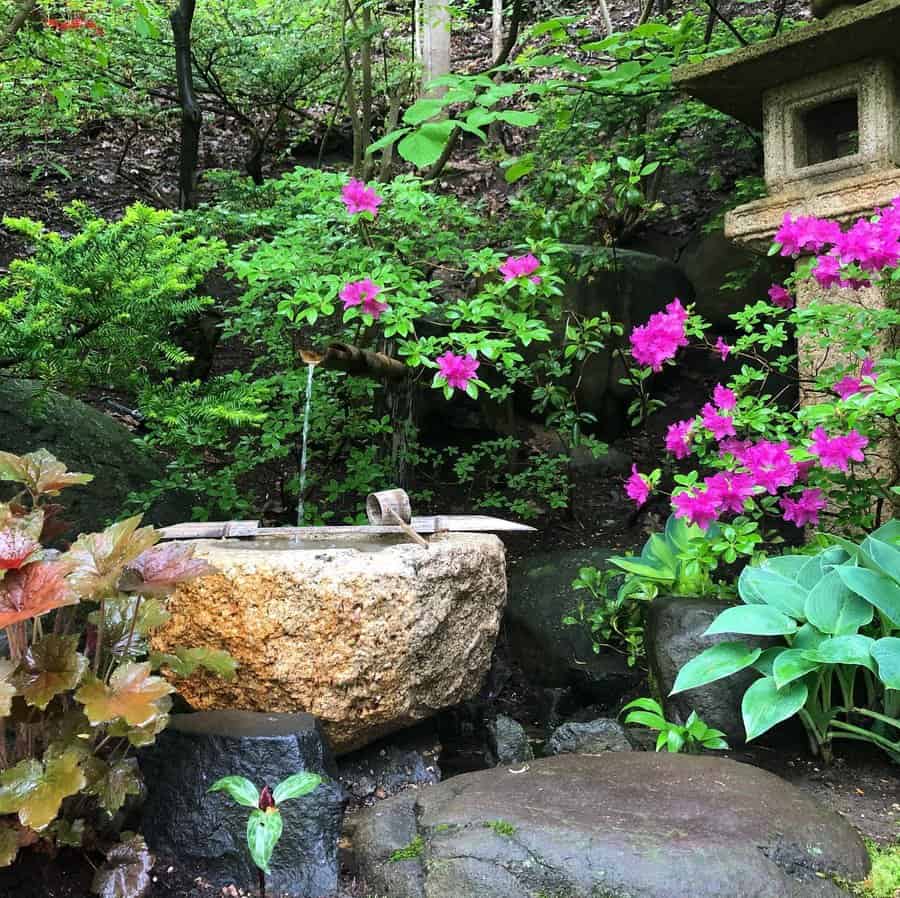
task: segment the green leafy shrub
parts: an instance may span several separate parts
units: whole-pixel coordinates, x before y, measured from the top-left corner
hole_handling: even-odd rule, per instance
[[[94,215],[84,204],[74,203],[66,209],[77,231],[71,236],[63,236],[30,219],[3,219],[6,227],[27,235],[35,249],[31,256],[11,262],[9,274],[0,279],[0,370],[75,386],[100,385],[135,388],[147,379],[181,368],[192,358],[175,340],[172,332],[213,302],[198,292],[206,274],[221,260],[225,246],[217,239],[198,236],[182,225],[175,214],[135,204],[117,221],[107,221]]]
[[[656,751],[666,750],[671,753],[698,753],[705,749],[718,750],[727,750],[729,747],[722,732],[706,725],[693,710],[683,726],[666,720],[663,709],[659,703],[650,698],[640,698],[628,703],[621,712],[630,711],[625,719],[625,724],[639,724],[659,733],[656,744]]]
[[[763,674],[746,690],[741,707],[747,739],[753,740],[781,722],[797,714],[807,730],[812,749],[828,758],[835,738],[872,743],[900,761],[900,635],[900,570],[900,522],[891,521],[857,544],[844,539],[814,555],[783,555],[743,569],[738,586],[743,604],[723,611],[708,628],[707,634],[727,633],[783,637],[787,645],[764,650],[736,641],[717,644],[687,663],[678,674],[672,693],[699,687],[750,667]]]
[[[20,846],[36,843],[75,845],[93,841],[96,830],[108,824],[130,796],[141,793],[141,779],[131,748],[150,744],[166,724],[174,687],[157,672],[166,667],[174,674],[189,674],[200,665],[225,676],[233,676],[235,664],[226,653],[200,648],[178,649],[171,655],[146,657],[148,636],[168,618],[160,600],[180,583],[207,574],[212,568],[194,556],[192,547],[175,544],[156,545],[160,535],[135,517],[116,523],[101,533],[81,535],[65,553],[49,549],[41,542],[51,537],[60,507],[51,501],[66,487],[91,481],[91,476],[71,473],[48,452],[41,450],[20,457],[0,451],[0,479],[22,487],[10,503],[0,503],[0,624],[8,640],[9,656],[0,661],[0,763],[0,865],[11,864]],[[121,862],[125,853],[140,867],[147,852],[135,843],[113,852],[109,863]],[[94,610],[81,615],[78,604]]]

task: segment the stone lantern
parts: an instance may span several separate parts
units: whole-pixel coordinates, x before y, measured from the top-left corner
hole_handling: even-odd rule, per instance
[[[725,237],[759,252],[766,252],[786,213],[824,217],[846,223],[868,215],[900,195],[900,0],[872,0],[857,6],[839,7],[822,20],[763,42],[674,71],[673,84],[711,106],[762,132],[767,196],[733,209],[725,217]],[[813,301],[858,303],[869,308],[884,307],[885,297],[875,288],[853,291],[821,288],[813,280],[801,286],[797,300],[801,307]],[[822,400],[809,386],[820,367],[850,360],[835,357],[826,346],[811,343],[799,346],[802,402]],[[873,466],[880,476],[897,475],[900,465],[897,443],[870,448]]]

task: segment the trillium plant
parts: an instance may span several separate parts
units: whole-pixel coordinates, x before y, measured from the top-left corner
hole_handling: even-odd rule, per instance
[[[213,570],[186,545],[159,544],[160,534],[136,517],[120,521],[100,533],[82,534],[64,552],[48,547],[68,526],[60,521],[61,506],[54,500],[65,488],[89,483],[91,475],[73,473],[44,449],[20,456],[0,451],[0,480],[14,483],[15,496],[0,505],[0,625],[8,642],[8,656],[0,661],[0,866],[12,863],[20,848],[38,843],[47,851],[62,845],[99,845],[98,834],[142,787],[132,748],[150,744],[166,725],[174,686],[159,671],[186,676],[200,666],[230,677],[236,666],[226,653],[199,648],[176,649],[170,654],[148,654],[148,636],[168,619],[162,600],[179,585]],[[140,894],[139,883],[146,885],[149,855],[140,839],[133,838],[113,848],[94,882],[100,894],[125,898]]]
[[[771,252],[798,260],[794,273],[784,285],[772,285],[767,298],[731,316],[740,335],[730,344],[677,299],[630,333],[631,355],[639,370],[631,375],[642,391],[636,406],[652,410],[654,403],[645,395],[648,379],[684,351],[710,351],[729,364],[730,377],[725,376],[694,417],[669,425],[664,447],[671,460],[671,504],[675,516],[705,530],[717,522],[728,528],[778,518],[798,528],[818,525],[839,533],[850,528],[871,529],[896,513],[900,503],[896,454],[900,429],[900,354],[891,338],[900,324],[897,297],[900,266],[900,197],[887,207],[845,229],[835,222],[787,215]],[[640,507],[667,481],[663,468],[644,473],[634,467],[626,485],[627,496]],[[799,343],[805,356],[821,360],[814,372],[798,366],[795,344]],[[804,402],[785,402],[785,383],[793,376]],[[859,290],[877,285],[885,302],[861,302]],[[814,297],[806,306],[796,304],[796,295],[805,291]],[[829,288],[827,300],[815,296]]]
[[[235,775],[224,777],[210,787],[209,792],[224,792],[240,805],[251,808],[247,828],[247,846],[251,857],[258,870],[261,898],[265,898],[265,876],[271,873],[270,866],[271,858],[283,832],[284,824],[280,808],[285,801],[298,798],[311,793],[322,783],[322,776],[308,772],[300,772],[285,779],[272,790],[267,784],[260,790],[248,779]]]

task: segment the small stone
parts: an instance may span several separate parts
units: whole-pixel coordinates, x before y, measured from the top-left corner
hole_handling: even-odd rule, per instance
[[[533,760],[534,755],[528,737],[523,727],[515,720],[505,715],[499,715],[488,725],[489,755],[489,763],[496,765],[519,764]]]
[[[624,727],[615,719],[599,718],[589,722],[568,722],[557,728],[553,733],[545,746],[545,755],[555,755],[568,753],[590,755],[608,752],[620,752],[633,750]]]

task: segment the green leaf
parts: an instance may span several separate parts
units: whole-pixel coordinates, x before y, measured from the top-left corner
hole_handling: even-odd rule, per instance
[[[524,111],[510,110],[506,110],[496,113],[496,119],[519,127],[530,127],[539,123],[540,118],[536,113]]]
[[[745,693],[742,702],[742,713],[747,741],[751,741],[781,722],[796,714],[805,704],[808,697],[808,689],[805,683],[798,681],[779,689],[773,678],[763,677],[752,684]]]
[[[639,724],[658,731],[665,729],[668,725],[666,720],[660,715],[647,711],[639,711],[635,710],[628,714],[625,719],[625,724]]]
[[[50,748],[45,754],[45,763],[31,757],[0,773],[0,814],[17,814],[22,825],[39,831],[49,825],[56,817],[64,799],[81,791],[87,783],[80,765],[80,755],[74,750],[59,752]]]
[[[804,656],[810,660],[824,664],[841,664],[865,666],[874,672],[874,664],[872,660],[871,651],[875,641],[870,637],[859,634],[854,634],[829,638],[822,641],[817,648],[805,651]]]
[[[179,647],[174,648],[172,653],[151,653],[150,662],[153,669],[167,667],[176,675],[180,677],[187,677],[192,675],[199,667],[203,667],[213,673],[229,680],[233,678],[237,669],[237,663],[227,651],[203,647],[193,648]]]
[[[209,788],[208,792],[224,791],[237,803],[246,807],[258,808],[259,802],[259,792],[253,783],[244,777],[234,775],[221,778]]]
[[[403,116],[403,120],[405,124],[413,126],[420,124],[429,120],[440,114],[446,104],[443,99],[427,98],[423,98],[416,102],[406,110]]]
[[[20,692],[29,704],[43,711],[54,697],[77,687],[88,665],[88,659],[77,652],[78,636],[67,637],[50,634],[28,649],[19,667],[10,680]]]
[[[710,647],[682,667],[676,678],[671,695],[707,684],[731,675],[754,664],[762,654],[762,648],[751,648],[740,642],[724,642]]]
[[[806,619],[822,632],[832,635],[847,635],[855,633],[860,627],[870,623],[874,615],[874,610],[871,604],[858,596],[846,586],[837,570],[832,570],[822,578],[817,585],[812,588],[806,600],[805,613]]]
[[[818,662],[807,657],[805,652],[799,649],[792,648],[783,651],[775,660],[772,667],[772,676],[778,689],[816,670],[820,666]]]
[[[768,567],[748,567],[741,572],[738,585],[740,596],[746,600],[748,595],[752,596],[755,604],[763,603],[800,621],[804,618],[804,608],[808,592],[798,584],[794,579]]]
[[[836,569],[844,584],[855,593],[865,599],[883,613],[896,626],[900,627],[900,586],[887,577],[877,572],[862,567],[841,566]]]
[[[666,748],[669,753],[679,753],[684,746],[685,742],[683,734],[675,727],[669,729],[666,735]]]
[[[412,130],[409,128],[402,128],[393,131],[383,136],[378,140],[369,145],[366,150],[366,155],[370,155],[396,142]]]
[[[247,832],[248,849],[255,864],[266,873],[270,873],[269,864],[275,848],[281,836],[283,828],[283,821],[280,813],[275,809],[264,811],[257,809],[251,813],[248,823]]]
[[[142,787],[136,759],[128,758],[110,763],[94,758],[92,763],[88,763],[88,784],[85,790],[88,794],[97,797],[99,805],[111,816],[115,815],[123,806],[128,795],[141,795]]]
[[[286,800],[297,798],[313,792],[322,782],[322,777],[316,774],[305,772],[301,772],[288,777],[275,787],[273,794],[274,801],[279,804]]]
[[[533,171],[535,166],[535,157],[533,153],[528,153],[511,162],[505,169],[505,179],[507,183],[511,184],[515,183]]]
[[[879,678],[888,689],[900,690],[900,637],[887,637],[876,640],[871,649],[871,654],[877,663]]]
[[[869,535],[864,541],[862,546],[879,568],[885,573],[900,581],[900,549]]]
[[[426,123],[414,132],[405,136],[398,144],[398,152],[402,158],[419,168],[425,168],[436,162],[440,157],[446,145],[450,135],[456,126],[452,119],[443,121]]]
[[[795,633],[798,628],[797,622],[777,609],[762,605],[744,605],[729,608],[720,613],[706,631],[704,635],[712,635],[730,633],[749,635],[789,635]]]

